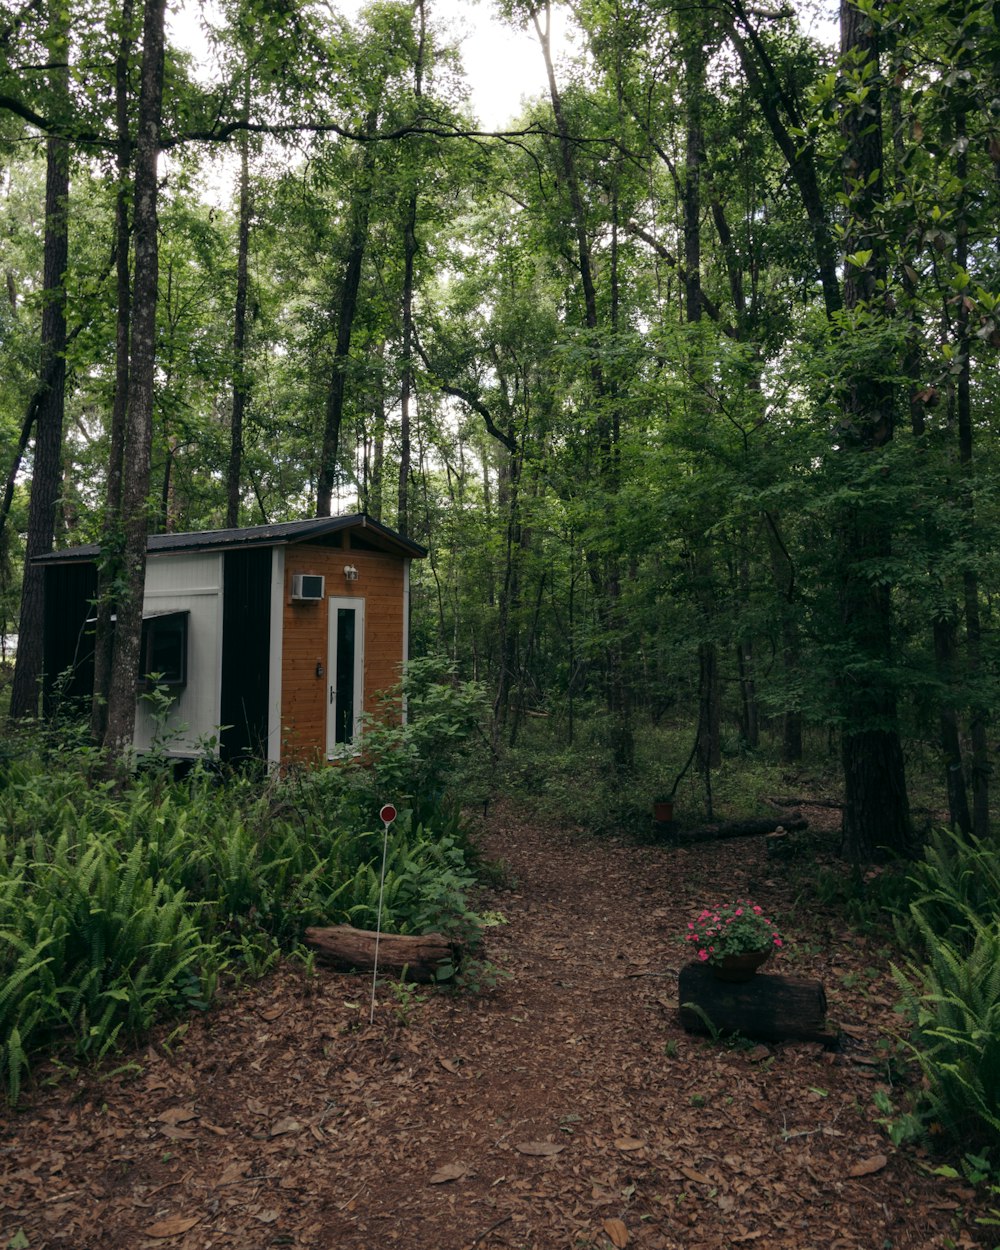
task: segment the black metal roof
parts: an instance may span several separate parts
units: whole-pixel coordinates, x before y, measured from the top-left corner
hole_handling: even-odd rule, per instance
[[[151,535],[147,541],[147,555],[168,554],[190,551],[228,550],[264,546],[286,545],[315,539],[344,530],[363,530],[367,539],[375,545],[402,555],[419,558],[427,555],[427,549],[370,518],[365,512],[343,516],[319,518],[240,528]],[[95,560],[100,554],[99,544],[87,544],[53,551],[35,558],[37,563],[52,563]]]

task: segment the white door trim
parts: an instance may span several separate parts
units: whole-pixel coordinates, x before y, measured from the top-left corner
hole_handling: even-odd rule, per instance
[[[330,596],[328,600],[328,628],[326,706],[326,754],[329,760],[345,754],[353,754],[358,750],[361,728],[361,717],[364,706],[364,651],[365,629],[365,598],[356,596],[346,597]],[[355,611],[353,682],[354,695],[351,739],[350,743],[336,742],[338,656],[338,614],[342,609]]]

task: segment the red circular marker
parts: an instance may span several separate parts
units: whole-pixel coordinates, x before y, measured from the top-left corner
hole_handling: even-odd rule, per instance
[[[383,823],[387,825],[394,821],[397,816],[397,809],[391,804],[386,804],[380,809],[379,816]]]

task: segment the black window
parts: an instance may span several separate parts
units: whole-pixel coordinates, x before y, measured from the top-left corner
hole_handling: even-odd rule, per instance
[[[170,686],[182,686],[186,683],[187,671],[187,642],[189,613],[185,611],[160,614],[143,619],[140,661],[140,682],[145,685],[160,684]]]

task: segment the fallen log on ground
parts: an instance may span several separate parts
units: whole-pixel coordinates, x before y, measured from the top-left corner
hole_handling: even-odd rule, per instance
[[[769,797],[764,801],[778,807],[812,807],[842,810],[845,805],[841,802],[830,800],[806,797],[802,798],[790,797]]]
[[[445,981],[459,967],[463,953],[462,945],[438,932],[419,935],[381,934],[378,938],[378,969],[397,978],[421,982]],[[305,943],[314,949],[322,962],[342,971],[371,971],[375,968],[376,933],[343,925],[328,927],[312,927],[305,930]]]
[[[803,818],[797,817],[791,819],[765,818],[739,821],[680,830],[678,836],[682,842],[718,840],[747,836],[765,835],[781,829],[785,831],[798,831],[808,828],[808,821]]]
[[[745,982],[729,982],[718,979],[707,964],[694,961],[684,966],[679,973],[679,997],[681,1022],[686,1031],[714,1035],[739,1035],[767,1041],[803,1040],[820,1042],[829,1049],[839,1042],[839,1030],[826,1022],[826,998],[822,983],[815,980],[758,973]]]

